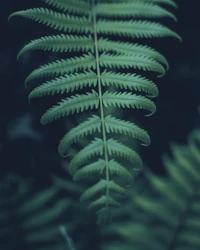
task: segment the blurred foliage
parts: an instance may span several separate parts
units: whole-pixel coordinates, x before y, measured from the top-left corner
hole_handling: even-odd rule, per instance
[[[200,167],[200,130],[194,130],[189,136],[188,145],[181,145],[171,144],[172,157],[163,156],[163,163],[168,176],[160,177],[151,172],[148,168],[143,171],[144,175],[138,181],[134,186],[129,202],[121,210],[122,217],[110,227],[113,229],[107,233],[110,235],[112,230],[116,239],[114,244],[109,244],[103,248],[109,250],[115,249],[116,250],[121,249],[148,250],[152,249],[161,250],[170,250],[174,249],[179,250],[196,250],[200,248],[199,227],[200,229]]]
[[[7,23],[7,18],[13,11],[41,5],[40,0],[19,1],[9,0],[0,2],[1,37],[0,55],[1,59],[0,72],[2,87],[1,91],[0,106],[1,117],[0,122],[0,163],[1,167],[0,198],[0,249],[10,250],[19,249],[69,249],[60,231],[60,225],[64,225],[69,235],[77,249],[99,249],[110,250],[114,249],[135,250],[143,250],[155,248],[170,250],[199,250],[199,199],[189,202],[190,192],[199,177],[199,158],[199,151],[195,151],[193,137],[196,133],[191,135],[188,146],[171,146],[174,160],[163,158],[169,176],[165,179],[165,171],[161,163],[161,155],[165,152],[169,152],[168,145],[172,140],[181,143],[186,142],[186,135],[195,126],[200,127],[200,120],[196,112],[196,108],[199,103],[200,86],[199,81],[200,54],[199,15],[199,1],[192,1],[185,0],[179,1],[178,18],[179,32],[183,39],[183,44],[173,44],[164,39],[160,46],[160,50],[167,56],[170,66],[170,70],[165,78],[160,80],[159,89],[160,95],[156,101],[158,108],[157,113],[149,119],[144,121],[147,130],[151,132],[152,143],[151,147],[142,149],[141,155],[150,170],[159,174],[162,178],[158,177],[151,173],[152,178],[144,176],[135,180],[135,184],[128,190],[136,196],[124,204],[117,215],[116,222],[112,227],[104,228],[97,228],[94,217],[84,207],[77,203],[78,199],[80,186],[70,184],[69,177],[60,167],[61,163],[57,153],[56,144],[61,138],[67,125],[61,122],[56,125],[56,135],[54,124],[44,128],[39,124],[40,110],[41,103],[29,106],[27,100],[27,91],[24,86],[24,78],[35,66],[37,61],[53,59],[57,59],[55,55],[43,54],[36,53],[35,55],[28,53],[16,65],[16,58],[19,48],[34,38],[36,28],[38,36],[43,33],[43,28],[38,29],[33,23],[20,21],[12,23]],[[195,211],[182,217],[187,203],[194,207]],[[39,237],[41,232],[44,228],[50,232],[43,242]],[[34,207],[40,196],[45,204],[38,204],[41,207]],[[173,200],[166,196],[166,190],[171,191]],[[174,193],[170,190],[169,184],[175,185],[176,189]],[[66,208],[64,212],[60,207],[62,199]],[[31,206],[29,211],[22,211],[28,204]],[[155,188],[156,179],[162,192]],[[42,215],[43,212],[51,220],[45,220]],[[49,214],[44,211],[52,211],[55,209],[56,213]],[[164,199],[166,206],[159,207]],[[180,219],[185,221],[184,225],[180,224]],[[44,194],[49,201],[45,203]],[[10,171],[18,175],[9,175]],[[187,234],[183,234],[187,225]],[[175,243],[168,239],[176,239]],[[33,63],[29,64],[30,56]],[[192,171],[186,175],[187,170]],[[57,177],[52,180],[52,175]],[[26,41],[23,39],[26,33]],[[169,220],[165,220],[165,214]],[[70,188],[77,191],[72,192]],[[147,241],[143,240],[145,235]],[[64,162],[65,167],[68,162]],[[194,171],[198,174],[193,175]],[[184,246],[180,245],[184,242]]]
[[[87,211],[76,202],[77,196],[80,192],[81,188],[77,186],[69,180],[69,183],[65,178],[65,189],[63,192],[60,186],[58,178],[56,183],[45,189],[35,190],[33,184],[30,180],[23,178],[13,174],[7,174],[0,183],[0,243],[1,249],[7,250],[14,249],[37,249],[44,250],[51,249],[62,250],[66,248],[64,238],[63,240],[60,228],[64,228],[67,233],[75,239],[79,237],[78,242],[75,242],[77,249],[84,249],[90,247],[79,232],[89,227],[90,218]],[[68,185],[71,189],[67,189]],[[79,244],[80,241],[82,245]]]

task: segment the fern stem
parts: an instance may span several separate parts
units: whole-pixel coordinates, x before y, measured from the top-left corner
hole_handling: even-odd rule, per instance
[[[104,154],[106,169],[106,183],[107,181],[106,193],[107,201],[109,197],[109,184],[108,186],[109,181],[109,177],[108,158],[107,143],[106,134],[105,123],[104,114],[103,101],[102,94],[101,75],[99,61],[98,39],[97,35],[96,18],[95,4],[95,0],[92,0],[92,6],[93,22],[94,40],[95,49],[96,65],[97,72],[98,86],[99,97],[100,105],[100,114],[102,126],[102,131],[104,147]],[[108,206],[108,201],[106,204],[106,209]]]

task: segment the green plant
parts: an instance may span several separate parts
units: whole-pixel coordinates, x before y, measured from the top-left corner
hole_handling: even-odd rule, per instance
[[[130,198],[128,211],[121,211],[122,215],[128,214],[129,220],[123,219],[113,225],[113,231],[118,234],[114,237],[121,240],[115,244],[111,244],[106,247],[105,244],[103,249],[109,250],[116,249],[123,249],[127,250],[131,249],[144,250],[150,249],[163,250],[185,249],[196,250],[200,247],[199,231],[200,209],[200,171],[199,167],[200,161],[200,130],[195,129],[189,136],[189,140],[188,145],[181,145],[171,144],[171,151],[174,158],[164,155],[163,162],[167,173],[167,177],[161,177],[156,175],[147,169],[144,170],[145,178],[135,184],[134,190],[135,196]],[[142,192],[140,187],[145,187]]]
[[[108,107],[142,109],[147,111],[149,116],[157,110],[155,104],[149,98],[158,96],[158,90],[153,81],[140,75],[140,71],[152,72],[153,78],[164,75],[168,68],[168,64],[164,56],[152,48],[138,43],[136,39],[154,38],[170,36],[180,40],[180,36],[170,29],[156,21],[150,19],[159,19],[165,17],[176,20],[174,14],[161,5],[177,7],[173,0],[155,0],[97,1],[71,0],[67,1],[57,0],[43,0],[57,11],[45,8],[35,8],[13,13],[10,17],[21,16],[46,25],[64,34],[46,36],[32,41],[19,52],[18,57],[28,50],[46,50],[57,52],[67,53],[64,58],[44,65],[33,71],[26,79],[26,85],[33,80],[41,78],[47,78],[46,82],[37,87],[30,92],[29,100],[48,95],[62,94],[66,97],[51,108],[42,116],[41,123],[46,124],[64,116],[82,112],[89,117],[69,131],[60,142],[59,149],[60,156],[66,156],[71,145],[86,136],[93,136],[90,142],[73,157],[69,165],[69,171],[75,180],[83,179],[94,174],[100,176],[81,196],[80,200],[90,202],[89,207],[98,209],[98,224],[106,224],[110,216],[112,207],[119,207],[118,198],[126,193],[122,185],[125,179],[126,183],[132,183],[132,175],[126,167],[127,161],[133,165],[132,169],[140,169],[142,164],[140,156],[132,149],[116,139],[118,134],[126,135],[139,140],[145,146],[150,145],[150,139],[148,133],[132,122],[123,120],[122,117],[113,117]],[[113,92],[108,88],[113,85],[117,90]],[[142,95],[135,94],[138,90]],[[70,52],[74,55],[69,58]],[[130,42],[134,39],[134,43]]]
[[[80,207],[78,203],[73,200],[73,198],[80,194],[81,188],[70,181],[65,180],[65,193],[59,186],[58,180],[52,185],[47,188],[34,191],[34,186],[31,181],[13,174],[10,174],[0,181],[0,209],[1,213],[0,220],[0,245],[3,250],[18,249],[43,250],[52,249],[61,250],[68,249],[64,240],[60,228],[65,229],[65,231],[74,236],[81,228],[87,226],[87,222],[83,219],[87,217],[87,211]],[[75,244],[81,249],[87,248],[84,242],[78,243]]]

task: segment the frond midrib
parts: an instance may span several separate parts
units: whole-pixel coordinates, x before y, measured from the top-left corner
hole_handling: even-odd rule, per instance
[[[101,77],[99,57],[99,52],[98,43],[97,30],[96,13],[96,9],[95,0],[92,0],[92,6],[93,22],[94,42],[95,49],[96,65],[98,84],[99,100],[100,114],[102,130],[103,143],[104,149],[105,169],[107,170],[105,171],[106,177],[106,184],[107,182],[106,189],[106,197],[107,201],[106,204],[106,208],[108,208],[109,204],[108,202],[110,194],[109,187],[109,180],[110,182],[109,172],[108,161],[109,163],[108,157],[107,140],[106,136],[105,119],[104,111],[103,106],[103,96],[101,82]]]

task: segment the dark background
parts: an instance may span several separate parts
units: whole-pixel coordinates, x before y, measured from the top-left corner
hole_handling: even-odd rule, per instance
[[[65,126],[62,119],[45,126],[40,125],[40,117],[48,106],[46,99],[29,105],[28,100],[28,95],[29,91],[24,87],[24,80],[29,73],[40,64],[52,59],[51,53],[43,53],[37,52],[24,54],[17,63],[16,56],[20,49],[32,39],[45,35],[51,34],[51,31],[42,25],[38,25],[26,19],[15,17],[8,22],[8,16],[13,12],[32,7],[37,7],[42,6],[41,1],[37,0],[21,1],[12,0],[1,1],[0,6],[1,35],[0,42],[0,56],[1,60],[0,67],[0,81],[1,85],[0,96],[0,181],[7,174],[13,172],[28,179],[32,179],[38,189],[48,186],[51,181],[51,177],[52,173],[59,175],[61,162],[57,152],[57,148],[59,141],[65,132]],[[182,36],[183,42],[180,43],[174,39],[154,39],[151,44],[164,54],[168,60],[170,65],[170,71],[162,78],[156,79],[160,94],[155,100],[157,107],[157,111],[152,117],[141,118],[138,123],[149,132],[152,141],[150,147],[140,147],[140,154],[145,164],[154,171],[160,174],[164,173],[161,158],[164,153],[170,153],[169,146],[170,142],[187,143],[187,135],[194,127],[200,127],[200,121],[197,109],[199,104],[200,90],[200,37],[199,24],[200,22],[199,11],[200,4],[198,0],[183,0],[179,2],[179,8],[176,12],[178,20],[178,24],[172,24],[172,28],[174,29]],[[127,113],[131,118],[134,114],[130,109]],[[95,238],[91,237],[95,243]],[[95,249],[91,247],[88,249]]]
[[[50,172],[56,170],[59,163],[57,151],[58,143],[64,132],[64,127],[60,121],[46,126],[42,126],[39,121],[42,114],[47,106],[43,106],[41,101],[38,105],[28,105],[28,91],[24,86],[24,80],[28,73],[35,68],[46,53],[42,54],[36,52],[36,55],[28,53],[23,55],[17,63],[16,56],[19,50],[30,40],[50,33],[46,32],[46,27],[42,25],[36,25],[32,22],[21,18],[14,18],[8,22],[7,18],[12,12],[32,7],[42,6],[41,1],[21,1],[1,0],[0,7],[1,28],[0,51],[1,62],[0,67],[1,86],[0,97],[0,156],[1,176],[3,177],[5,173],[12,172],[37,179],[37,183],[42,185],[48,180]],[[159,173],[163,172],[161,161],[161,157],[164,152],[169,152],[169,143],[173,141],[180,143],[187,143],[187,134],[195,127],[199,126],[199,117],[197,111],[197,107],[199,103],[200,77],[200,54],[199,9],[200,5],[198,0],[181,0],[179,4],[179,8],[177,12],[178,23],[174,26],[175,30],[182,36],[183,42],[180,43],[174,39],[159,39],[154,43],[159,43],[159,49],[168,59],[170,66],[170,71],[162,78],[157,80],[160,93],[158,98],[155,99],[157,110],[156,114],[141,121],[142,126],[149,132],[152,142],[150,147],[141,149],[141,155],[144,163],[154,170]]]

